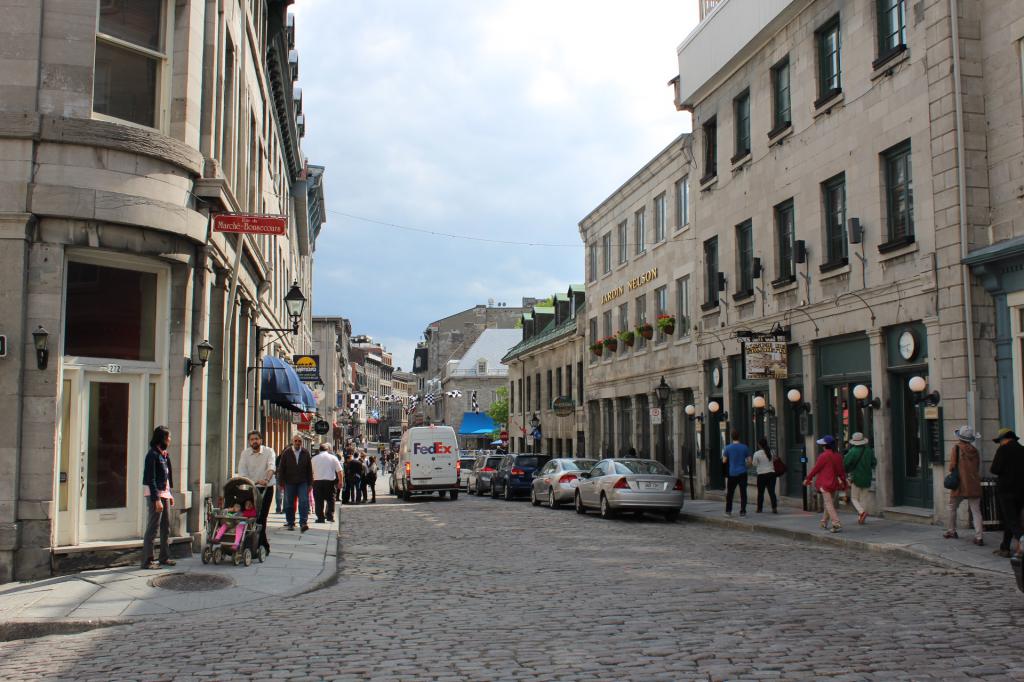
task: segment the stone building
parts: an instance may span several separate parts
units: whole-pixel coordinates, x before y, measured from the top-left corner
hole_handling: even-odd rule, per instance
[[[393,360],[391,353],[368,336],[362,335],[351,338],[351,357],[361,370],[358,374],[359,380],[363,382],[356,390],[365,395],[361,405],[358,424],[353,424],[356,432],[372,442],[379,442],[387,439],[387,425],[382,423],[389,412],[390,403],[387,399],[393,392],[392,382]]]
[[[348,395],[352,392],[350,365],[350,351],[351,323],[348,319],[340,317],[314,317],[312,321],[313,327],[312,335],[313,339],[312,353],[319,355],[323,399],[318,407],[320,416],[332,424],[332,439],[339,445],[344,439],[343,424],[348,415]]]
[[[518,343],[507,351],[501,361],[508,366],[509,452],[539,452],[559,457],[584,457],[592,454],[587,448],[585,433],[584,382],[585,289],[583,285],[573,285],[564,293],[554,294],[550,300],[551,305],[536,305],[522,315],[522,335]]]
[[[28,1],[8,7],[0,33],[4,67],[0,72],[0,310],[11,352],[0,360],[0,390],[6,398],[0,421],[0,581],[35,578],[86,566],[137,561],[145,516],[140,469],[154,425],[170,427],[175,481],[172,531],[178,551],[201,538],[203,499],[215,493],[231,473],[248,429],[263,427],[282,439],[296,405],[254,404],[263,357],[284,358],[311,348],[309,303],[298,318],[290,317],[284,301],[292,287],[311,299],[311,252],[322,221],[322,188],[313,187],[300,144],[303,122],[293,85],[299,70],[284,0],[217,4],[199,0],[114,2]],[[218,211],[287,215],[288,233],[283,237],[211,233],[210,216]]]

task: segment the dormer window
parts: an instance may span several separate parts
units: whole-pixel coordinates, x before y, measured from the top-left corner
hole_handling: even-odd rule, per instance
[[[482,358],[477,361],[477,374],[481,375],[485,375],[487,372],[487,360]]]

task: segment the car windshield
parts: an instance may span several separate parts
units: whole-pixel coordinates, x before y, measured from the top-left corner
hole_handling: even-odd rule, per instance
[[[567,471],[579,470],[580,471],[588,471],[597,465],[597,460],[576,459],[578,460],[565,460],[563,463],[563,469]]]
[[[616,473],[625,475],[634,474],[670,475],[669,470],[659,462],[652,460],[624,460],[615,462],[615,469]]]
[[[551,459],[547,457],[531,456],[517,456],[514,462],[516,466],[529,467],[537,468],[544,465],[545,463]]]
[[[488,457],[485,463],[485,467],[496,468],[499,466],[502,459],[501,457]]]

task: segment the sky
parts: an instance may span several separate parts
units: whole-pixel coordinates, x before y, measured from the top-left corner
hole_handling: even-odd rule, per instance
[[[369,334],[393,351],[396,366],[411,369],[413,348],[430,322],[492,299],[518,306],[524,296],[546,297],[584,279],[584,252],[577,223],[681,132],[690,129],[690,115],[675,111],[668,81],[678,73],[676,47],[697,23],[698,0],[430,0],[298,0],[293,6],[306,127],[303,149],[310,163],[324,165],[327,223],[315,247],[313,314],[349,317],[355,334]],[[556,246],[529,246],[444,237],[398,228],[393,225],[484,239],[551,244]]]

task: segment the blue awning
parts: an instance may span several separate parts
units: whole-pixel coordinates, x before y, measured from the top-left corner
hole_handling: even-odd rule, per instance
[[[263,360],[261,387],[261,399],[297,412],[315,411],[316,402],[311,390],[302,382],[292,367],[287,363],[279,358],[266,355]]]
[[[488,435],[498,431],[498,427],[490,416],[484,413],[465,412],[463,418],[460,430],[458,435]]]

